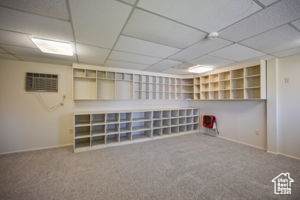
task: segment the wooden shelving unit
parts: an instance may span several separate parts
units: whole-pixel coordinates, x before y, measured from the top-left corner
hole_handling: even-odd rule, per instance
[[[73,96],[74,100],[257,100],[266,98],[266,66],[258,65],[247,67],[234,69],[217,73],[206,74],[201,76],[196,76],[192,78],[184,78],[168,77],[120,72],[116,72],[96,70],[77,68],[73,68]]]
[[[102,148],[115,145],[127,144],[138,141],[145,141],[157,138],[162,138],[165,136],[173,136],[198,130],[199,122],[199,109],[195,108],[179,108],[181,109],[143,110],[130,111],[112,112],[102,112],[74,113],[74,152],[86,151],[89,150]]]
[[[265,67],[259,65],[235,69],[218,73],[214,73],[203,75],[199,77],[194,77],[194,100],[257,100],[266,98],[266,80]]]
[[[193,99],[193,78],[183,79],[168,77],[144,75],[142,74],[135,74],[116,72],[93,70],[77,68],[73,68],[73,99],[76,100],[182,100]]]

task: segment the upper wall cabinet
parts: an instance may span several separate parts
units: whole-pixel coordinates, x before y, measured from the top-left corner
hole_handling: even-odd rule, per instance
[[[207,74],[198,77],[190,78],[180,78],[128,73],[124,72],[116,72],[87,69],[77,67],[73,67],[73,99],[76,100],[257,100],[266,98],[266,69],[264,65],[253,66],[215,73]]]

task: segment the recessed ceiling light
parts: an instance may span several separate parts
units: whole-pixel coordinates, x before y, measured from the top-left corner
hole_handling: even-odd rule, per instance
[[[73,56],[73,45],[70,43],[66,42],[62,42],[50,40],[37,38],[32,37],[34,38],[31,38],[35,45],[44,53],[56,54],[61,55],[69,56]]]
[[[195,65],[197,66],[190,67],[188,70],[189,72],[194,73],[202,73],[210,71],[214,68],[210,66]]]

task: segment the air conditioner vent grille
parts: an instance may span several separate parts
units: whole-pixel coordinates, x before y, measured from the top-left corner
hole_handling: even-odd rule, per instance
[[[49,74],[35,73],[27,72],[26,75],[25,87],[26,91],[48,92],[57,92],[58,90],[58,75],[54,74]]]

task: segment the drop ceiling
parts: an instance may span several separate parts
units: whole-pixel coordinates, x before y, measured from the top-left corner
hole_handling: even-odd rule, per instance
[[[188,73],[182,68],[198,64],[222,67],[252,60],[264,58],[282,57],[300,53],[300,0],[294,0],[194,0],[94,0],[37,0],[33,1],[23,0],[0,0],[0,58],[63,64],[80,63],[158,72],[181,74]],[[74,42],[75,50],[75,55],[71,57],[43,54],[31,41],[31,36],[37,36],[49,39]],[[216,39],[207,39],[207,33],[218,31],[221,35]]]

